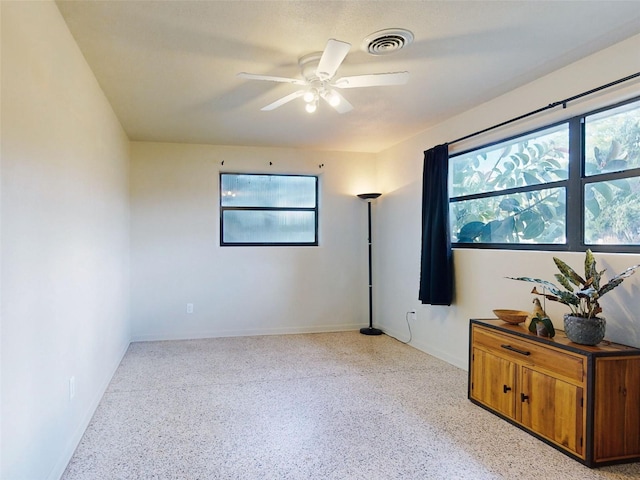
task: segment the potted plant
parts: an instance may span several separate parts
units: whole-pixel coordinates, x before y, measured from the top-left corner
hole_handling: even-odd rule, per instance
[[[535,286],[531,293],[541,295],[550,300],[559,302],[569,306],[571,313],[564,314],[564,323],[565,333],[570,340],[576,343],[588,345],[596,345],[604,338],[606,323],[604,318],[597,316],[603,311],[599,304],[599,299],[622,283],[624,279],[632,275],[640,265],[636,265],[628,268],[603,285],[601,284],[602,276],[605,271],[597,272],[596,262],[592,252],[587,249],[584,265],[584,278],[560,259],[555,257],[553,259],[560,272],[554,275],[556,279],[565,290],[549,281],[527,277],[507,277],[511,279],[536,283],[544,288],[544,292],[539,292]]]

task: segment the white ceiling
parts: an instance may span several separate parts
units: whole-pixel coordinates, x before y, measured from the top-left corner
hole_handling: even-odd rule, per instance
[[[277,1],[77,1],[57,0],[58,7],[131,140],[228,145],[291,147],[330,150],[377,152],[414,135],[439,122],[610,45],[640,33],[640,1],[321,1],[307,0]],[[302,98],[267,113],[259,109],[298,88],[294,85],[241,79],[235,75],[240,72],[301,78],[296,59],[306,54],[322,50],[330,37],[353,44],[337,76],[409,70],[408,85],[341,90],[355,110],[341,115],[323,103],[315,114],[306,114]],[[371,56],[360,48],[365,36],[386,28],[407,28],[416,36],[413,44],[391,55]]]

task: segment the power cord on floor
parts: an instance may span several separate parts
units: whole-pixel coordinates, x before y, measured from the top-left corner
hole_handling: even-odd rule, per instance
[[[409,340],[405,341],[403,341],[385,332],[385,334],[404,344],[409,344],[412,340],[412,333],[411,326],[409,320],[409,316],[411,312],[407,311],[405,315],[405,320],[406,320],[409,332]]]

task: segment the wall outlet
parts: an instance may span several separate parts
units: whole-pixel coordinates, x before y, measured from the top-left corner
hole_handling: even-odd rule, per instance
[[[416,321],[417,317],[417,315],[416,310],[412,310],[408,311],[408,319],[411,321]]]
[[[194,304],[192,303],[187,303],[186,308],[186,313],[188,314],[192,314],[194,310]]]
[[[70,401],[74,399],[76,392],[75,378],[73,375],[69,380],[69,399]]]

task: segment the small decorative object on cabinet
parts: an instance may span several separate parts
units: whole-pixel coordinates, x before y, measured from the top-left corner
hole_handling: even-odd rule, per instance
[[[564,290],[549,281],[527,277],[506,277],[511,279],[532,282],[542,286],[547,291],[539,292],[535,286],[531,293],[568,305],[572,313],[564,315],[564,324],[567,337],[575,343],[587,345],[597,345],[604,338],[606,321],[597,315],[603,311],[599,304],[599,299],[622,283],[624,279],[632,275],[640,265],[631,266],[621,273],[613,277],[608,283],[601,285],[601,278],[604,271],[598,272],[596,266],[596,262],[591,250],[587,249],[584,265],[585,273],[583,278],[564,262],[556,257],[552,257],[560,273],[555,275],[556,280],[561,284]]]
[[[492,311],[499,319],[505,322],[513,324],[518,324],[524,322],[528,316],[528,312],[521,311],[517,310],[501,309],[496,309]]]
[[[555,330],[552,322],[549,317],[538,314],[532,318],[528,328],[529,331],[543,337],[549,337],[553,338],[555,335]]]
[[[483,320],[471,319],[470,324],[470,342],[468,398],[474,403],[490,411],[589,467],[640,461],[640,349],[603,341],[599,346],[583,346],[573,343],[560,331],[553,340],[537,336],[521,325],[510,325],[497,320]]]

